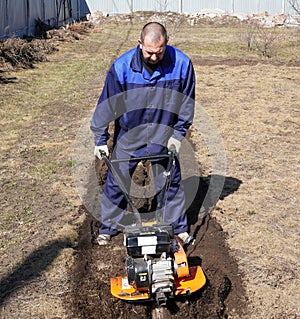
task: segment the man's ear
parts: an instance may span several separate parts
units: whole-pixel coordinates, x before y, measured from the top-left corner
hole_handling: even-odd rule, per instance
[[[141,47],[142,43],[142,42],[139,38],[138,43]]]

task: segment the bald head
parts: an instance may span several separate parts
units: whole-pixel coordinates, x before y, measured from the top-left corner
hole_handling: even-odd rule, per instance
[[[162,24],[155,22],[150,22],[143,27],[139,41],[140,47],[142,51],[144,61],[149,64],[157,64],[163,59],[166,48],[167,40],[167,34],[166,30]]]
[[[159,42],[163,39],[165,43],[165,45],[168,41],[167,33],[165,27],[161,24],[157,22],[150,22],[145,25],[142,30],[141,33],[140,39],[143,44],[147,36],[148,40],[154,43],[158,43]]]

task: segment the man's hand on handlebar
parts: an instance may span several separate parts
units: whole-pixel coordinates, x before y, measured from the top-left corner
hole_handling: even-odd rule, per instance
[[[172,137],[170,137],[167,144],[167,148],[171,151],[175,151],[176,152],[174,153],[179,154],[180,149],[181,145],[181,141],[178,140]],[[175,147],[175,150],[174,149]]]
[[[95,146],[94,153],[94,155],[100,159],[101,160],[105,154],[106,157],[107,155],[108,157],[109,153],[107,145],[103,145],[99,146]]]

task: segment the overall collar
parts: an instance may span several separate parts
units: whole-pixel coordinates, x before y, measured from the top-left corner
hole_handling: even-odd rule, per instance
[[[143,64],[141,58],[141,54],[142,54],[140,46],[138,44],[131,60],[130,66],[132,70],[140,73],[145,73],[145,71],[143,71]],[[175,61],[173,61],[171,56],[169,52],[169,47],[167,44],[163,59],[160,64],[158,68],[153,74],[154,76],[159,70],[161,74],[165,72],[163,71],[167,69],[172,65],[173,65]]]

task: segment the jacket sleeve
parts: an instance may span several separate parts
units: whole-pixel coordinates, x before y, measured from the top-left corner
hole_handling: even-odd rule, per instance
[[[190,60],[187,70],[186,75],[182,80],[182,94],[180,98],[181,99],[181,103],[178,116],[178,121],[174,126],[174,130],[173,137],[181,141],[185,136],[188,130],[192,123],[194,117],[195,97],[195,74],[193,66]]]
[[[117,74],[113,64],[108,72],[102,92],[100,96],[92,118],[90,128],[94,135],[94,141],[97,146],[103,145],[107,144],[107,140],[108,140],[110,136],[108,130],[109,123],[116,119],[117,105],[119,104],[117,103],[118,97],[123,90],[122,86],[118,78]]]

